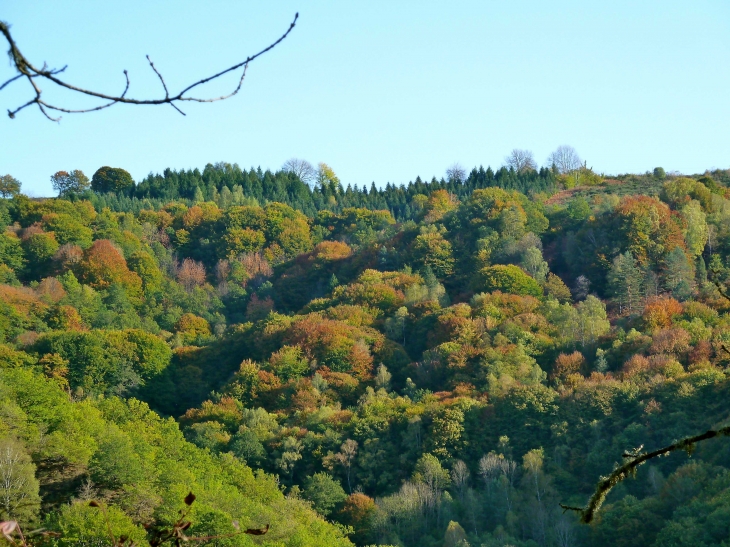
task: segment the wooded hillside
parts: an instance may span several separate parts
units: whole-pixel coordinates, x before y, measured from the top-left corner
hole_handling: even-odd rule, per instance
[[[291,171],[270,172],[219,163],[194,171],[166,171],[137,183],[106,166],[80,186],[66,186],[59,199],[0,198],[0,474],[18,479],[0,484],[0,518],[61,533],[41,540],[56,545],[101,545],[107,536],[92,499],[107,503],[113,530],[145,545],[149,523],[173,523],[185,494],[195,492],[190,536],[218,535],[271,524],[266,535],[209,540],[209,545],[386,545],[425,546],[724,545],[730,535],[730,441],[720,438],[701,444],[690,458],[681,453],[652,461],[614,489],[592,525],[582,525],[558,504],[583,505],[601,475],[609,474],[627,449],[661,447],[688,435],[728,424],[730,417],[730,300],[724,294],[730,287],[730,172],[716,171],[694,176],[654,174],[604,177],[583,166],[566,176],[555,169],[474,169],[467,176],[381,188],[345,187],[326,164],[310,184]]]

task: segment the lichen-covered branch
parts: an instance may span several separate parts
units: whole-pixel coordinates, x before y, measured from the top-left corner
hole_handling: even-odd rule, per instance
[[[242,86],[249,63],[271,50],[283,41],[295,27],[299,15],[297,13],[286,32],[264,49],[240,62],[219,72],[190,84],[178,93],[171,95],[163,76],[153,63],[149,56],[146,56],[150,66],[161,82],[165,95],[158,99],[137,99],[126,96],[130,86],[129,73],[124,69],[125,86],[122,92],[117,95],[98,92],[73,85],[61,79],[58,75],[65,71],[66,66],[59,69],[49,69],[45,63],[39,68],[32,64],[21,52],[10,32],[10,27],[7,23],[0,21],[0,32],[9,44],[8,56],[18,73],[0,85],[0,91],[17,80],[25,78],[31,87],[34,96],[30,100],[14,109],[8,109],[8,116],[12,119],[22,110],[34,104],[49,120],[59,121],[61,117],[55,118],[49,114],[49,110],[67,113],[86,113],[104,109],[119,103],[139,105],[156,105],[169,104],[180,113],[185,115],[176,103],[187,101],[196,102],[214,102],[227,99],[237,94]],[[38,84],[39,81],[51,82],[59,87],[88,96],[104,100],[103,104],[83,109],[72,109],[47,102],[42,96],[42,91]],[[238,84],[230,93],[215,97],[195,97],[186,95],[192,90],[238,69],[242,69]]]
[[[617,468],[608,476],[601,479],[587,505],[581,508],[559,504],[565,511],[569,510],[579,513],[581,522],[590,524],[596,513],[601,507],[611,489],[627,477],[635,475],[637,469],[648,460],[669,454],[674,451],[683,450],[691,454],[694,449],[696,443],[720,436],[730,436],[730,425],[716,430],[709,430],[699,435],[688,437],[670,445],[651,452],[641,453],[643,446],[622,454],[626,460],[625,464]]]

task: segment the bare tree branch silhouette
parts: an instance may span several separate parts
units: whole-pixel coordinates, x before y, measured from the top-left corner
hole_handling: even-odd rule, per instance
[[[224,100],[232,97],[240,91],[250,63],[274,48],[287,38],[296,25],[299,16],[297,12],[294,18],[286,31],[275,41],[257,53],[232,66],[189,85],[176,94],[171,95],[162,74],[155,66],[149,55],[145,56],[151,68],[160,80],[165,94],[163,98],[155,99],[136,99],[127,96],[130,86],[129,72],[124,69],[125,87],[120,95],[112,95],[74,86],[58,77],[66,70],[67,65],[59,69],[49,68],[45,62],[40,69],[32,64],[21,52],[10,32],[10,25],[0,20],[0,32],[9,44],[8,54],[12,64],[18,73],[0,85],[0,91],[17,80],[26,79],[35,94],[30,100],[14,109],[8,109],[8,115],[12,120],[20,111],[35,104],[47,119],[60,122],[60,117],[52,117],[49,111],[68,113],[86,113],[101,110],[120,103],[138,105],[157,105],[168,104],[181,114],[186,115],[176,104],[182,102],[195,102],[206,103]],[[42,98],[42,91],[39,85],[41,81],[50,82],[61,88],[106,101],[104,104],[84,109],[72,109],[50,103]],[[236,87],[229,93],[221,96],[208,98],[189,96],[185,95],[196,88],[239,69],[242,69],[240,78]]]

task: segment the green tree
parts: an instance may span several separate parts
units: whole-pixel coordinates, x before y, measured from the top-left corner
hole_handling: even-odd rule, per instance
[[[107,166],[103,166],[96,171],[93,176],[91,182],[91,189],[98,193],[106,193],[111,192],[124,193],[134,188],[134,181],[129,172],[120,168],[115,168]]]
[[[566,209],[569,217],[575,221],[583,221],[593,213],[590,206],[586,199],[581,196],[572,200],[568,205]]]
[[[91,184],[88,178],[82,171],[77,169],[70,172],[60,171],[51,176],[51,180],[54,190],[58,192],[59,196],[63,196],[73,193],[80,193],[89,189]]]
[[[226,232],[222,238],[223,246],[223,255],[228,258],[233,258],[245,253],[255,253],[262,249],[266,242],[265,236],[261,231],[253,230],[249,228],[231,228]]]
[[[463,527],[457,521],[450,521],[446,529],[443,543],[444,547],[468,547],[467,536]]]
[[[27,238],[22,241],[22,246],[28,261],[27,270],[31,278],[37,278],[41,277],[47,273],[50,265],[50,261],[58,249],[59,245],[53,233],[36,233]]]
[[[345,501],[347,495],[338,481],[332,478],[332,476],[323,472],[318,472],[306,479],[303,492],[304,498],[312,502],[315,509],[319,513],[325,516],[329,515],[340,505]]]
[[[706,220],[706,216],[699,202],[695,200],[691,200],[682,210],[682,214],[686,221],[686,228],[684,232],[685,239],[689,253],[693,257],[699,256],[704,250],[708,240],[708,226]]]
[[[579,339],[583,345],[594,343],[598,337],[603,335],[610,331],[610,323],[607,318],[606,309],[604,303],[599,299],[592,295],[588,295],[585,300],[578,303],[576,307],[577,313],[577,321],[579,332]]]
[[[619,306],[621,311],[626,310],[630,312],[637,311],[642,297],[642,283],[643,275],[634,258],[630,251],[627,251],[623,254],[619,255],[614,259],[610,270],[607,277],[609,289],[613,296],[614,300]]]
[[[413,477],[416,482],[420,482],[425,484],[432,488],[434,492],[441,492],[450,486],[451,482],[451,478],[449,472],[443,468],[439,460],[432,454],[426,453],[417,461]]]
[[[565,284],[560,277],[552,273],[548,273],[547,278],[543,286],[545,292],[547,296],[552,297],[562,303],[569,302],[572,298],[570,290]]]
[[[16,272],[22,268],[25,262],[20,240],[14,233],[5,232],[0,234],[0,263],[5,265]]]
[[[549,267],[547,263],[543,258],[541,250],[536,247],[530,247],[524,251],[520,265],[527,273],[540,283],[544,283],[547,275],[549,271]]]
[[[376,387],[388,391],[390,387],[390,381],[392,377],[391,373],[387,369],[384,364],[381,363],[377,369],[377,373],[375,379]]]
[[[39,484],[35,476],[35,466],[25,448],[18,440],[8,437],[0,438],[0,521],[15,520],[23,524],[35,521],[40,507]]]
[[[259,467],[266,459],[266,450],[254,431],[247,428],[241,430],[233,436],[229,445],[233,453],[251,467]]]
[[[428,266],[432,269],[436,276],[443,279],[448,276],[453,272],[454,260],[452,256],[452,246],[439,232],[428,232],[420,234],[416,237],[413,243],[413,255],[416,266]]]
[[[326,190],[334,194],[341,190],[340,181],[339,179],[331,167],[323,162],[319,162],[316,177],[317,183],[321,189]]]
[[[164,277],[153,255],[144,251],[134,251],[126,262],[131,271],[135,272],[141,278],[145,292],[156,291],[162,288]]]
[[[9,198],[19,194],[21,187],[21,182],[16,179],[11,175],[7,174],[7,175],[0,176],[0,196],[4,198]]]
[[[272,371],[280,378],[285,381],[298,378],[309,372],[309,362],[304,356],[302,350],[299,346],[289,346],[285,345],[279,350],[271,355],[269,362]]]
[[[46,230],[52,231],[56,239],[60,245],[71,243],[86,248],[92,244],[93,234],[92,229],[84,225],[78,220],[69,214],[65,213],[53,213],[44,216],[43,223]]]
[[[60,534],[57,544],[61,547],[75,547],[83,545],[110,545],[110,532],[116,538],[126,537],[136,545],[145,545],[147,537],[145,530],[140,526],[135,525],[131,517],[115,506],[104,506],[103,510],[99,507],[91,507],[88,502],[76,502],[62,507],[59,513],[55,514],[51,520],[52,528]]]
[[[292,481],[295,466],[298,461],[302,459],[302,454],[303,444],[296,437],[290,436],[286,436],[283,441],[279,452],[279,456],[276,460],[276,465],[285,473],[289,475],[289,480]]]
[[[525,295],[529,295],[539,297],[543,295],[543,291],[537,281],[531,277],[518,267],[513,265],[496,265],[483,268],[480,272],[483,290],[487,292],[500,291],[506,293]]]
[[[677,300],[685,300],[691,297],[695,287],[693,266],[685,253],[678,247],[666,255],[663,265],[662,275],[665,288],[670,291]]]

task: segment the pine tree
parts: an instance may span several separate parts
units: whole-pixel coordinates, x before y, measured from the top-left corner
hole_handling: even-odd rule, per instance
[[[631,252],[627,252],[616,257],[608,274],[608,281],[609,289],[613,295],[615,301],[619,306],[621,313],[625,311],[631,312],[637,310],[641,300],[641,283],[643,275],[641,270],[638,266]]]
[[[333,273],[328,283],[328,289],[331,293],[338,285],[339,287],[340,283],[336,275]]]
[[[663,266],[663,276],[665,288],[670,291],[675,298],[681,301],[690,298],[695,288],[694,275],[693,267],[687,256],[681,248],[678,247],[666,255]]]
[[[707,282],[708,280],[707,272],[707,268],[703,256],[699,256],[697,263],[697,279],[698,283],[703,284]]]
[[[595,367],[594,367],[597,372],[604,373],[608,368],[608,364],[607,359],[605,355],[605,350],[598,348],[596,351],[596,358]]]

